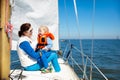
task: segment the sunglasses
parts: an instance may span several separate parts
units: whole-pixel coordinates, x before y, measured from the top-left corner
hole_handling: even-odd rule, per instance
[[[28,30],[28,32],[32,32],[33,31],[33,27],[32,29]]]

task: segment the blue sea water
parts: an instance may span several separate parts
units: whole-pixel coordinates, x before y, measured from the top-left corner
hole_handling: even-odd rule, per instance
[[[120,40],[116,39],[97,39],[93,40],[93,61],[97,66],[105,75],[109,80],[119,80],[120,78]],[[72,45],[76,47],[82,51],[84,52],[84,54],[90,57],[91,53],[91,48],[92,50],[91,46],[92,40],[87,39],[83,40],[72,39],[70,40],[63,40],[65,41],[60,40],[60,48],[64,51],[66,46],[68,42],[72,43]],[[20,60],[18,58],[17,52],[15,51],[11,51],[11,69],[20,68],[20,62],[16,60]],[[83,65],[81,64],[82,62],[82,58],[80,57],[80,53],[76,52],[76,50],[73,50],[72,54],[74,59],[78,62],[79,65]],[[93,80],[105,80],[98,72],[93,66]],[[81,77],[81,73],[82,74],[80,70],[75,66],[74,68],[76,73]],[[90,65],[88,62],[87,70],[89,71],[89,67]],[[79,47],[82,46],[82,48]],[[81,42],[82,44],[79,43]],[[88,72],[87,73],[88,75]]]

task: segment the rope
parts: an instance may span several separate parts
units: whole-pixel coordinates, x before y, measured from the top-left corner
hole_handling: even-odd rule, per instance
[[[80,34],[80,23],[79,22],[77,9],[76,0],[73,0],[75,13],[77,24],[78,29],[76,30],[78,30],[78,34],[79,38],[81,37]],[[79,43],[81,51],[83,54],[82,42],[83,41],[79,40]],[[82,54],[82,61],[83,67],[84,69],[84,58]],[[84,75],[83,73],[83,79],[84,77],[85,73]]]
[[[10,50],[12,47],[12,35],[13,27],[10,23],[10,20],[8,23],[8,12],[9,14],[8,10],[9,6],[8,7],[9,3],[8,0],[6,0],[6,4],[5,9],[6,7],[5,14],[5,31],[7,34],[9,40],[10,46]]]
[[[68,30],[68,37],[70,38],[70,32],[68,24],[68,17],[67,12],[66,1],[64,0],[65,10],[66,22],[66,26]],[[69,40],[70,43],[70,39]]]
[[[92,61],[88,56],[89,61],[94,65],[94,66],[100,73],[105,79],[105,80],[109,80],[107,78],[102,72]]]
[[[75,60],[71,57],[72,61],[77,65],[79,69],[83,72],[83,70]]]
[[[66,52],[67,52],[67,49],[69,44],[67,44],[67,46],[65,48],[63,55],[63,59],[66,58],[64,57]]]
[[[83,73],[87,72],[86,71],[86,64],[83,70],[75,60],[74,57],[73,59],[71,55],[72,62],[73,61],[75,63],[82,72]],[[85,79],[88,80],[88,78],[86,74],[85,75]],[[87,61],[86,59],[86,63],[87,65]]]
[[[12,36],[13,26],[8,22],[6,25],[5,31],[6,31],[9,41],[10,45],[10,50],[12,47]]]
[[[67,62],[69,58],[72,53],[72,47],[73,45],[71,43],[70,48],[66,56],[66,60]]]
[[[94,42],[93,44],[94,38],[94,24],[95,12],[95,0],[93,0],[93,8],[92,21],[92,39],[91,52],[91,60],[93,60],[93,50]],[[90,80],[92,80],[92,65],[91,63],[90,72]]]
[[[101,72],[103,71],[100,71],[100,70],[93,62],[87,55],[83,54],[80,50],[73,46],[73,48],[77,50],[79,52],[90,61],[90,62],[98,71],[105,79],[106,80],[108,80],[106,76]]]
[[[85,79],[88,80],[88,78],[86,74],[86,70],[87,62],[87,57],[86,60],[84,68]]]

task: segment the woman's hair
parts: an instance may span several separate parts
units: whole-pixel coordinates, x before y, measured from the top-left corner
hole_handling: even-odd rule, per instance
[[[25,34],[22,34],[26,31],[28,31],[30,29],[31,25],[30,23],[25,23],[20,26],[20,31],[18,31],[19,38],[20,36],[21,38],[21,36]]]
[[[39,27],[39,30],[42,29],[46,32],[49,32],[49,30],[47,26],[45,26],[43,25]]]

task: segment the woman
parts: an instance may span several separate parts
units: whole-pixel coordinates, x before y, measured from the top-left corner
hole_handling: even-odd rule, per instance
[[[26,70],[31,71],[40,70],[43,66],[41,65],[43,65],[41,61],[41,58],[39,52],[35,52],[33,48],[32,47],[32,41],[31,39],[33,28],[32,28],[30,23],[25,23],[21,25],[20,30],[18,33],[18,34],[20,38],[18,42],[17,49],[19,57],[21,64],[24,68]],[[55,72],[59,72],[60,71],[60,67],[57,59],[57,55],[56,53],[52,53],[48,56],[47,61],[49,64],[50,60],[55,70]]]

